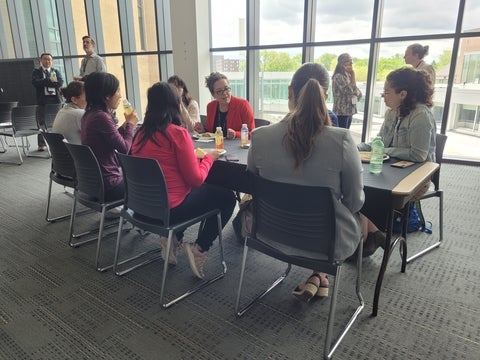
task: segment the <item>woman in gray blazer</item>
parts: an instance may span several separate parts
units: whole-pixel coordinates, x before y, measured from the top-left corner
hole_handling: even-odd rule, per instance
[[[256,129],[252,132],[251,145],[248,156],[248,170],[270,180],[305,185],[324,186],[330,188],[337,201],[335,203],[337,247],[334,256],[343,260],[353,255],[363,234],[373,233],[369,236],[369,244],[366,252],[369,256],[375,251],[383,236],[371,222],[359,214],[364,202],[363,182],[362,173],[363,169],[356,145],[347,129],[332,127],[324,99],[325,81],[328,89],[328,74],[323,66],[313,63],[306,63],[295,72],[289,90],[289,105],[290,113],[279,123]],[[311,276],[294,290],[292,294],[307,302],[314,296],[328,296],[329,283],[326,274],[314,270]]]

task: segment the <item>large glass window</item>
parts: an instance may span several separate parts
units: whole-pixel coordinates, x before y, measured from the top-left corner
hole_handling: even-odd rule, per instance
[[[259,67],[255,82],[258,84],[256,92],[251,100],[255,105],[255,109],[257,110],[256,117],[266,119],[276,123],[283,118],[288,111],[288,87],[294,72],[301,64],[301,48],[286,48],[279,50],[262,50],[255,52],[258,59]]]
[[[422,1],[414,0],[405,0],[401,1],[395,0],[385,0],[382,27],[381,33],[383,37],[392,37],[449,33],[453,33],[455,30],[459,5],[459,0],[426,0]]]
[[[147,89],[160,80],[158,57],[155,55],[142,55],[136,57],[138,68],[138,82],[140,94],[140,104],[135,104],[139,117],[143,118],[144,114],[140,112],[146,109],[147,101]]]
[[[325,41],[361,39],[366,39],[370,38],[371,34],[373,10],[373,0],[345,0],[343,1],[317,1],[317,5],[315,27],[315,42]]]
[[[479,21],[480,17],[480,2],[477,0],[466,0],[463,20],[462,25],[462,30],[465,32],[469,32],[474,30],[478,31],[480,27]]]
[[[120,32],[120,27],[119,23],[117,2],[108,0],[101,0],[100,5],[102,22],[101,23],[103,31],[105,53],[121,53],[122,51]],[[106,68],[110,71],[109,67]]]
[[[212,47],[227,47],[246,46],[246,0],[224,1],[226,0],[211,0],[211,27],[212,31],[211,36],[211,43]]]
[[[76,1],[72,0],[70,1],[72,9],[73,30],[75,34],[76,54],[79,55],[84,55],[82,40],[82,36],[89,35],[89,33],[87,26],[87,21],[84,1]],[[79,59],[78,64],[78,69],[80,69],[80,63],[81,59]]]
[[[220,72],[226,75],[230,84],[232,95],[239,97],[246,98],[246,73],[245,75],[246,67],[246,56],[245,51],[233,51],[231,52],[220,52],[212,54],[212,70]],[[209,74],[205,74],[206,77]]]
[[[0,24],[0,30],[4,35],[6,42],[4,51],[4,58],[15,58],[15,55],[13,39],[10,20],[7,7],[6,0],[0,0],[0,15],[1,19]]]
[[[300,1],[282,0],[260,0],[259,45],[302,43],[303,39],[304,10],[303,9],[304,2]]]

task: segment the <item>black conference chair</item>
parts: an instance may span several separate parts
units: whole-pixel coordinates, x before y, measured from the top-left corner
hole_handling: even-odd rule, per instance
[[[430,188],[416,203],[417,210],[423,219],[423,214],[421,208],[421,201],[431,198],[435,197],[439,199],[439,240],[433,244],[422,250],[407,258],[406,262],[408,263],[426,254],[436,248],[438,248],[443,240],[443,191],[440,187],[440,167],[435,173],[432,178],[433,188]],[[443,154],[447,138],[447,136],[442,134],[436,134],[436,162],[441,166],[443,159]]]
[[[253,306],[256,301],[260,300],[285,279],[290,271],[292,264],[305,268],[318,270],[335,276],[325,337],[324,358],[329,359],[353,324],[364,307],[364,301],[360,290],[362,249],[360,235],[358,239],[349,239],[353,241],[358,241],[358,253],[356,268],[357,273],[356,282],[356,292],[359,302],[358,306],[335,342],[332,345],[334,318],[341,271],[344,260],[336,257],[335,250],[337,243],[335,236],[335,215],[332,195],[330,189],[322,187],[305,186],[275,182],[255,175],[253,182],[254,188],[253,195],[254,207],[253,226],[251,235],[246,237],[244,248],[239,285],[235,305],[236,315],[240,317]],[[287,267],[284,273],[278,278],[264,291],[246,305],[240,309],[240,301],[248,251],[250,247],[266,255],[287,263]],[[254,278],[258,281],[258,275]]]
[[[44,133],[43,135],[52,155],[51,170],[49,176],[49,181],[46,210],[45,219],[46,221],[51,223],[69,218],[71,215],[70,213],[55,217],[50,217],[50,211],[52,187],[53,182],[54,182],[67,188],[74,190],[76,183],[76,176],[75,172],[74,161],[69,152],[65,144],[63,135],[56,133]],[[66,191],[65,191],[65,194],[72,195]],[[89,211],[84,212],[80,212],[83,214]]]
[[[28,138],[30,136],[37,135],[42,133],[38,126],[36,115],[37,113],[37,105],[30,105],[26,106],[19,106],[12,108],[12,129],[6,129],[1,135],[12,138],[19,157],[19,165],[23,164],[23,160],[20,148],[22,148],[23,154],[28,157],[29,156],[40,157],[45,158],[45,156],[39,156],[33,155],[29,152],[30,146]],[[51,156],[48,146],[47,151],[48,153],[47,158]],[[21,145],[18,144],[17,139],[21,139]]]
[[[141,158],[117,153],[123,172],[126,190],[125,202],[121,214],[117,238],[114,262],[114,270],[117,275],[123,275],[134,269],[151,262],[156,259],[151,257],[140,263],[137,263],[129,268],[120,269],[120,265],[128,263],[128,260],[119,261],[121,247],[123,219],[127,221],[137,228],[168,238],[166,250],[166,254],[170,253],[173,235],[195,224],[201,223],[200,228],[206,219],[212,216],[217,216],[219,236],[218,235],[221,266],[221,272],[204,281],[196,287],[188,290],[167,303],[164,298],[169,261],[164,261],[160,293],[160,298],[163,308],[167,308],[203,288],[224,277],[227,269],[224,257],[222,234],[221,214],[220,210],[214,210],[208,211],[199,216],[181,223],[170,223],[170,208],[164,175],[156,159]],[[147,254],[145,252],[129,259],[134,259]]]
[[[7,151],[8,144],[5,142],[3,137],[1,137],[2,132],[6,129],[11,129],[12,127],[11,116],[12,118],[12,109],[18,105],[17,101],[13,102],[0,102],[0,145],[2,148],[2,150],[0,150],[0,153],[3,153]]]
[[[46,104],[44,108],[44,117],[45,127],[43,130],[47,132],[51,131],[55,118],[59,110],[62,108],[63,104]]]
[[[111,268],[113,264],[101,266],[100,261],[101,246],[104,235],[103,234],[105,227],[105,215],[107,211],[122,205],[124,199],[106,202],[105,198],[104,183],[100,167],[96,157],[89,146],[69,143],[65,141],[65,145],[74,161],[75,172],[77,182],[74,191],[74,197],[71,214],[68,239],[69,246],[76,247],[97,240],[97,246],[95,258],[95,266],[98,271],[104,271]],[[98,229],[92,230],[79,234],[74,234],[74,228],[77,212],[77,202],[88,208],[100,213],[100,224]],[[74,242],[74,239],[79,239],[84,236],[92,233],[98,230],[98,236],[95,238],[91,238]]]
[[[257,118],[254,119],[256,129],[257,127],[267,126],[271,124],[272,123],[268,120]]]

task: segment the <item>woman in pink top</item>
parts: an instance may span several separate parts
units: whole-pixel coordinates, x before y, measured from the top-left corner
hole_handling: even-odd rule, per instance
[[[220,209],[223,227],[231,217],[236,202],[233,192],[227,189],[204,183],[209,171],[220,153],[214,152],[196,156],[193,143],[187,129],[181,127],[180,98],[175,88],[166,82],[155,83],[147,92],[148,102],[143,124],[134,137],[131,153],[135,156],[157,159],[165,177],[170,205],[170,218],[172,222],[179,222],[199,215],[211,209]],[[215,216],[207,220],[195,243],[187,243],[185,247],[192,270],[199,279],[204,277],[203,266],[207,258],[206,254],[218,234],[217,220]],[[162,255],[165,261],[176,265],[176,256],[183,234],[177,232],[170,254],[166,255],[166,238],[161,238],[163,250]]]

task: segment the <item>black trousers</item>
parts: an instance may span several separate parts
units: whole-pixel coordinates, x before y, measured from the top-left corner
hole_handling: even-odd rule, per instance
[[[170,221],[173,223],[180,222],[200,215],[206,211],[216,209],[220,209],[221,215],[222,228],[226,225],[231,217],[234,208],[236,204],[236,200],[233,191],[214,185],[208,184],[204,184],[198,188],[194,188],[187,196],[181,204],[170,210]],[[208,251],[214,241],[218,235],[218,228],[216,215],[207,219],[204,226],[201,230],[198,238],[196,242],[200,246],[203,251]],[[178,234],[176,238],[181,238],[182,234]]]

